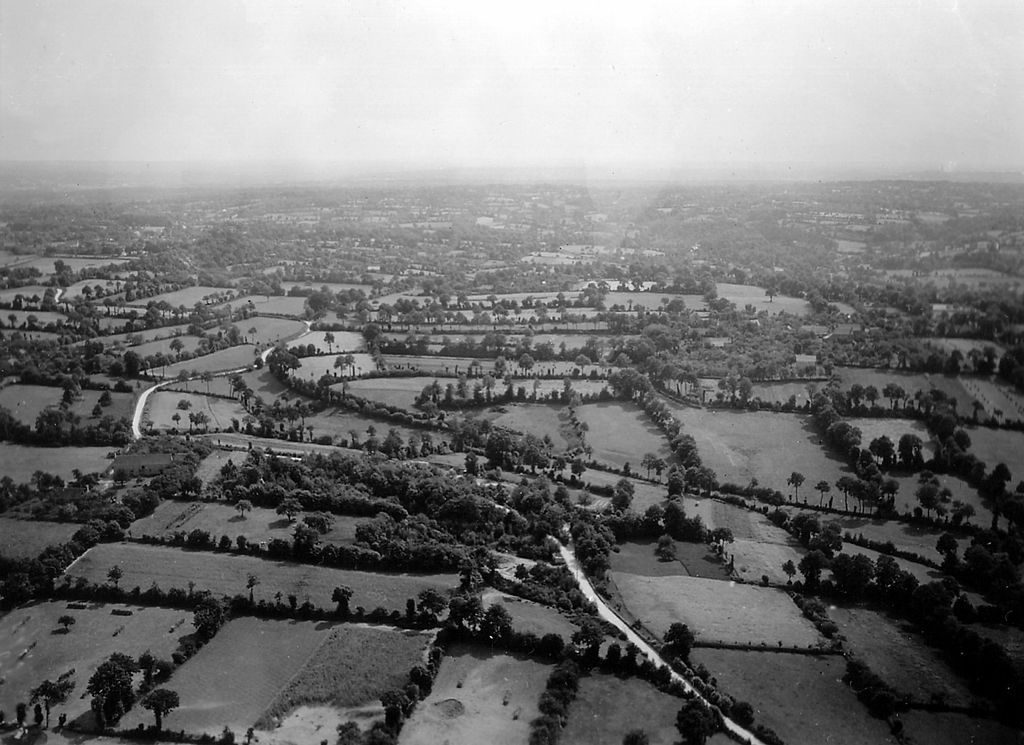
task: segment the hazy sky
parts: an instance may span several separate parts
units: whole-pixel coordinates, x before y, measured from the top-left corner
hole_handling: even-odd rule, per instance
[[[392,166],[628,165],[673,168],[696,164],[802,164],[942,168],[1024,169],[1024,2],[861,0],[646,2],[413,2],[152,0],[0,0],[0,159],[171,161],[325,161]]]

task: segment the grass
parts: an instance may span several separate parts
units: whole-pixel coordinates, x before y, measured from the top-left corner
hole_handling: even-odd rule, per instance
[[[229,304],[235,309],[240,309],[251,302],[256,313],[296,317],[300,318],[305,316],[305,298],[301,297],[275,296],[260,296],[246,296],[232,300]]]
[[[34,558],[49,546],[66,542],[82,526],[74,523],[62,523],[15,519],[0,516],[0,536],[3,536],[1,553],[8,558]]]
[[[550,633],[561,635],[567,642],[578,628],[556,609],[494,590],[489,589],[484,592],[482,599],[485,605],[500,604],[508,610],[513,620],[513,625],[516,630],[522,632],[530,632],[540,636]]]
[[[395,429],[400,433],[404,442],[408,442],[410,435],[421,436],[428,431],[435,445],[447,439],[444,432],[417,429],[394,424],[390,422],[373,419],[343,408],[330,408],[311,416],[306,417],[306,426],[313,426],[313,438],[328,435],[336,439],[351,440],[351,431],[356,431],[361,446],[368,437],[368,427],[374,427],[378,441],[383,441],[390,429]]]
[[[926,392],[935,387],[958,400],[957,408],[960,413],[969,415],[972,411],[971,404],[974,398],[965,390],[958,377],[951,377],[940,374],[910,373],[895,370],[847,367],[837,367],[834,372],[839,378],[842,389],[847,390],[856,382],[864,386],[873,385],[880,393],[876,406],[890,406],[889,400],[881,396],[884,386],[891,382],[899,385],[907,392],[912,402],[916,391]]]
[[[550,436],[553,443],[554,452],[563,451],[569,447],[569,442],[563,433],[564,429],[568,428],[568,417],[563,407],[554,405],[534,404],[510,404],[493,408],[485,416],[491,420],[492,425],[503,427],[526,434],[532,434],[541,439],[546,435]]]
[[[977,427],[966,430],[972,441],[969,451],[974,454],[986,464],[986,470],[991,471],[999,462],[1007,465],[1015,478],[1010,482],[1013,486],[1024,477],[1024,432],[1009,430],[999,430]]]
[[[302,668],[279,693],[258,720],[257,727],[264,728],[279,720],[300,705],[327,703],[340,707],[358,706],[377,701],[384,691],[403,687],[407,680],[409,670],[421,660],[431,635],[421,632],[392,630],[387,628],[346,625],[334,628]]]
[[[924,456],[927,461],[934,452],[935,447],[930,433],[922,421],[912,419],[896,418],[851,417],[844,420],[862,432],[862,446],[867,447],[873,440],[882,436],[888,436],[894,446],[898,446],[900,438],[905,434],[913,434],[918,436],[924,444]]]
[[[79,469],[84,473],[103,472],[109,467],[110,461],[105,457],[114,450],[107,447],[71,447],[51,448],[19,445],[0,441],[0,477],[9,476],[17,483],[28,483],[33,473],[38,470],[58,475],[66,480],[71,478],[74,470]]]
[[[992,720],[975,718],[964,714],[950,713],[937,713],[915,710],[903,713],[900,717],[904,724],[904,731],[914,742],[932,745],[963,745],[967,744],[988,745],[1020,745],[1020,732]]]
[[[182,370],[190,375],[206,372],[216,373],[250,367],[255,363],[256,355],[252,346],[243,344],[214,352],[210,354],[171,364],[164,367],[155,368],[151,371],[153,375],[171,379],[175,378]]]
[[[14,327],[20,329],[27,321],[30,316],[35,317],[37,329],[42,330],[51,323],[58,325],[62,323],[68,323],[68,317],[62,313],[53,311],[25,310],[17,310],[1,309],[0,314],[0,324],[5,332],[11,328],[10,316],[15,316]]]
[[[59,406],[63,393],[62,388],[36,385],[11,385],[0,390],[0,407],[6,408],[22,422],[34,427],[38,415],[45,409]],[[95,390],[82,390],[80,399],[70,406],[71,412],[81,417],[83,425],[93,420],[92,411],[103,392]],[[115,418],[130,418],[132,413],[134,394],[111,392],[112,404],[103,408],[103,416],[109,415]]]
[[[661,692],[648,683],[638,678],[621,679],[607,674],[595,673],[580,679],[579,690],[570,710],[568,721],[560,740],[565,745],[620,745],[626,733],[641,728],[647,735],[651,745],[675,745],[679,740],[679,733],[675,725],[676,717],[682,705],[681,699]]]
[[[786,482],[792,472],[797,471],[805,475],[806,479],[801,496],[814,497],[811,486],[822,478],[834,484],[838,478],[849,473],[843,461],[830,457],[810,423],[802,415],[770,412],[739,412],[674,406],[670,404],[684,431],[694,437],[704,464],[715,471],[719,481],[746,485],[755,477],[760,484],[788,494],[792,491]]]
[[[246,412],[239,401],[193,393],[186,393],[158,390],[147,399],[144,419],[148,419],[156,430],[187,432],[191,431],[189,413],[203,412],[210,418],[206,426],[209,431],[232,429],[232,419],[240,421],[245,417]],[[186,410],[177,409],[178,403],[183,400],[192,405]],[[189,384],[199,390],[205,390],[205,384],[199,382]],[[180,415],[180,421],[176,424],[172,418],[176,414]]]
[[[226,450],[215,450],[201,461],[197,470],[196,475],[204,484],[207,484],[218,476],[221,470],[228,462],[232,462],[238,467],[245,461],[246,455],[238,452]]]
[[[1024,397],[1007,385],[996,381],[979,378],[960,377],[960,382],[968,393],[984,407],[984,413],[980,416],[996,416],[995,411],[1001,412],[998,419],[1002,421],[1024,420]],[[973,403],[967,413],[973,416]]]
[[[254,573],[261,581],[255,589],[255,598],[273,601],[276,591],[285,596],[294,594],[300,604],[308,599],[316,606],[332,608],[331,596],[335,586],[346,585],[353,589],[352,607],[362,606],[368,610],[380,606],[390,610],[404,610],[406,600],[429,586],[444,592],[458,585],[458,578],[453,574],[390,574],[328,568],[228,554],[214,554],[207,552],[189,552],[166,547],[131,544],[102,544],[89,550],[68,571],[73,576],[82,576],[96,583],[105,583],[107,573],[116,563],[125,571],[121,586],[127,588],[138,586],[145,589],[155,582],[162,588],[185,587],[190,579],[197,589],[210,591],[216,595],[244,594],[247,577]]]
[[[936,548],[937,540],[945,531],[931,527],[894,521],[872,519],[868,517],[850,516],[818,516],[826,522],[839,522],[844,532],[848,532],[855,536],[862,534],[869,540],[884,542],[891,542],[899,549],[913,552],[940,563],[943,558]],[[969,545],[969,539],[960,538],[961,551]]]
[[[250,317],[250,318],[238,321],[236,325],[247,342],[251,344],[272,345],[295,338],[306,331],[306,325],[302,321],[270,317]]]
[[[218,735],[226,725],[240,734],[245,732],[318,649],[331,632],[331,625],[296,621],[261,620],[242,616],[227,623],[207,645],[176,672],[166,686],[179,694],[180,706],[165,719],[167,728],[195,733],[207,732]],[[149,725],[154,720],[151,713],[137,706],[122,721],[122,727],[132,728],[142,723]]]
[[[127,304],[146,306],[151,302],[166,302],[173,308],[184,306],[190,310],[197,303],[207,302],[203,299],[214,296],[233,295],[237,292],[231,289],[209,286],[194,286],[146,298],[142,298]]]
[[[780,642],[787,647],[815,646],[821,639],[812,625],[807,621],[785,593],[777,589],[692,577],[649,577],[612,571],[611,577],[617,586],[624,606],[660,639],[674,621],[687,623],[699,642],[720,642],[744,644],[767,644],[774,647]]]
[[[300,359],[300,367],[293,372],[293,376],[310,379],[316,381],[326,373],[333,375],[353,375],[352,367],[347,366],[343,369],[334,367],[340,353],[336,352],[332,354],[310,357]],[[371,354],[365,353],[353,353],[355,376],[376,371],[377,367]]]
[[[269,404],[288,389],[275,378],[267,368],[253,370],[239,374],[253,392]],[[210,381],[209,390],[212,395],[233,396],[230,381],[231,376],[219,376]],[[206,383],[201,381],[191,381],[186,384],[189,390],[205,392],[207,388]],[[179,388],[178,383],[168,387],[174,389]]]
[[[752,398],[759,398],[766,402],[784,404],[788,402],[791,396],[795,396],[798,405],[803,405],[808,399],[807,384],[802,382],[782,382],[778,383],[759,383],[754,385],[753,389]]]
[[[840,681],[846,669],[844,658],[837,656],[818,658],[805,655],[713,649],[696,649],[691,655],[692,662],[706,666],[718,681],[720,689],[737,699],[747,701],[754,707],[755,720],[774,730],[785,743],[828,743],[832,745],[875,745],[894,742],[884,721],[872,718],[857,700],[854,693]]]
[[[808,315],[810,307],[805,299],[777,295],[770,301],[765,293],[765,289],[761,287],[719,282],[717,286],[718,296],[733,302],[741,311],[748,304],[753,305],[758,312],[764,310],[773,316],[784,311],[793,315],[800,316]]]
[[[361,333],[348,331],[333,331],[334,342],[329,346],[325,338],[327,332],[321,331],[311,331],[302,337],[301,343],[305,345],[312,344],[324,354],[339,354],[347,352],[357,352],[365,350],[365,343]]]
[[[764,515],[718,501],[705,499],[701,501],[694,507],[687,506],[687,514],[700,514],[709,528],[727,528],[732,531],[735,540],[726,546],[726,554],[733,563],[733,569],[738,577],[749,582],[760,582],[765,574],[772,582],[785,583],[788,578],[780,568],[788,559],[797,564],[804,552],[797,542],[785,531],[771,523]]]
[[[611,567],[613,572],[655,577],[687,576],[714,579],[727,579],[728,575],[721,561],[716,558],[707,545],[676,541],[676,559],[671,561],[662,561],[655,555],[656,541],[645,542],[627,542],[618,545],[611,555]]]
[[[833,607],[828,612],[847,641],[849,649],[884,680],[899,690],[909,694],[916,703],[930,703],[933,696],[940,696],[949,704],[955,706],[968,706],[974,698],[968,688],[941,658],[937,651],[927,646],[919,636],[903,629],[902,625],[877,612],[860,608]]]
[[[269,541],[274,538],[291,539],[296,525],[271,509],[255,507],[243,519],[232,505],[217,502],[188,503],[163,501],[153,514],[134,522],[131,527],[132,535],[137,536],[149,535],[164,536],[180,531],[188,532],[199,527],[217,537],[224,535],[230,536],[233,543],[238,536],[245,536],[249,542]],[[324,543],[341,544],[351,544],[355,542],[355,531],[358,525],[372,519],[346,516],[334,516],[334,526],[330,532],[320,537]],[[240,463],[245,457],[239,453],[234,456]]]
[[[403,728],[399,740],[399,745],[435,745],[440,742],[449,745],[521,745],[528,740],[530,722],[539,715],[537,703],[552,668],[532,660],[503,654],[493,654],[483,647],[454,645],[444,657],[430,695],[419,704]]]
[[[87,610],[70,609],[64,602],[44,602],[19,607],[0,617],[0,667],[3,683],[0,687],[0,708],[12,719],[16,704],[28,700],[28,691],[46,679],[56,680],[62,673],[74,668],[76,686],[65,704],[54,707],[51,718],[53,724],[62,711],[72,720],[89,710],[90,696],[83,696],[90,676],[98,665],[114,652],[137,656],[148,649],[158,657],[169,658],[181,639],[193,631],[190,613],[179,610],[131,607],[119,604],[91,604]],[[76,622],[66,634],[57,622],[62,615],[74,616]],[[129,610],[131,615],[112,615],[113,610]]]
[[[596,461],[621,468],[627,463],[639,473],[643,456],[649,452],[668,460],[671,456],[667,440],[661,431],[651,423],[642,410],[634,405],[616,402],[583,405],[577,409],[579,419],[589,427],[585,440],[593,449],[593,457]]]
[[[385,403],[407,409],[414,409],[414,401],[424,387],[433,383],[436,378],[432,377],[374,378],[350,381],[348,388],[349,392],[357,396],[381,403]],[[439,383],[443,390],[446,380],[440,379]]]
[[[171,347],[171,343],[176,339],[183,344],[182,351],[194,354],[201,338],[191,335],[183,334],[176,337],[162,338],[148,341],[130,348],[143,358],[161,353],[171,359],[177,359],[176,353]]]
[[[332,445],[322,445],[306,441],[301,443],[271,438],[266,438],[237,433],[230,432],[208,435],[202,435],[214,445],[220,447],[227,447],[237,450],[246,451],[251,447],[264,451],[268,449],[275,453],[293,457],[300,457],[309,453],[329,454],[339,452],[339,448]],[[341,448],[340,452],[351,452]]]

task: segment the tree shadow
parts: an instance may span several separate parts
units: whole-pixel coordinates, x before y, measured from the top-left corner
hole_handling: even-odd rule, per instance
[[[286,529],[292,525],[292,521],[291,521],[286,518],[282,518],[273,521],[268,524],[268,529],[275,530]]]

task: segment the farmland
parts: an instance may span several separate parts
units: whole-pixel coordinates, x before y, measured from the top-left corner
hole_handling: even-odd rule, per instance
[[[89,550],[68,572],[73,577],[81,576],[100,584],[107,582],[107,571],[116,564],[124,570],[121,586],[147,588],[154,582],[164,590],[185,585],[188,579],[194,580],[196,588],[208,590],[217,595],[234,595],[245,591],[247,577],[254,573],[261,581],[255,589],[255,598],[273,601],[276,593],[296,595],[300,604],[308,599],[316,606],[332,608],[331,595],[335,586],[346,585],[353,589],[352,607],[362,606],[369,610],[379,606],[391,610],[404,610],[406,600],[428,587],[444,591],[459,584],[455,575],[435,574],[388,574],[336,569],[260,559],[247,556],[178,551],[170,548],[133,544],[102,544]]]
[[[159,390],[150,396],[146,403],[145,415],[157,430],[182,431],[192,431],[193,427],[188,416],[202,411],[210,418],[206,428],[212,431],[220,429],[232,429],[232,419],[239,420],[244,419],[246,412],[239,401],[194,393],[183,393]],[[188,409],[179,409],[178,404],[183,401],[188,404]],[[177,414],[181,421],[175,422],[172,417]],[[197,383],[196,386],[202,387],[203,383]]]
[[[756,720],[774,730],[784,742],[799,743],[829,742],[838,745],[872,745],[897,742],[890,736],[886,723],[870,717],[864,707],[859,704],[852,690],[840,681],[846,669],[842,656],[815,657],[794,654],[716,649],[697,649],[690,655],[694,663],[705,665],[717,679],[722,689],[737,699],[746,701],[753,705]]]
[[[829,456],[810,425],[801,415],[765,412],[740,413],[721,410],[707,410],[676,406],[673,410],[686,432],[694,436],[703,462],[717,472],[718,480],[746,486],[755,477],[760,484],[787,493],[791,491],[786,482],[791,472],[796,471],[804,474],[810,483],[823,479],[832,483],[848,472],[842,462]]]
[[[1020,467],[1024,462],[1024,432],[1017,431],[997,430],[979,427],[973,427],[966,430],[972,441],[970,451],[986,464],[986,469],[990,470],[1000,463],[1007,465],[1015,475],[1020,475]]]
[[[532,434],[542,439],[545,435],[551,438],[556,452],[566,449],[569,444],[564,434],[564,430],[569,427],[568,418],[563,408],[555,405],[531,404],[515,404],[495,407],[483,415],[490,420],[493,425],[503,427],[526,434]]]
[[[497,591],[493,590],[484,593],[482,599],[485,605],[500,604],[510,613],[514,627],[517,631],[533,633],[540,637],[549,633],[556,633],[568,641],[577,628],[570,620],[553,608]]]
[[[673,622],[680,621],[687,624],[695,634],[698,643],[713,642],[792,647],[807,647],[819,644],[821,639],[814,627],[807,621],[785,593],[775,589],[708,579],[681,576],[651,577],[611,572],[624,604],[637,619],[660,638]]]
[[[594,673],[580,680],[579,692],[572,706],[568,724],[560,740],[567,745],[619,745],[628,731],[641,729],[648,735],[651,745],[674,745],[679,739],[679,733],[675,726],[676,717],[682,705],[681,699],[661,692],[648,683],[635,678],[621,680],[606,674]]]
[[[215,304],[234,297],[236,293],[231,290],[209,286],[194,286],[167,293],[137,300],[129,304],[145,306],[151,303],[165,303],[172,308],[184,307],[191,308],[198,303],[207,304]]]
[[[158,506],[154,513],[133,523],[131,527],[132,534],[136,536],[165,536],[181,531],[188,532],[197,528],[207,531],[214,536],[227,535],[234,542],[238,536],[245,536],[248,541],[257,543],[275,538],[291,539],[296,524],[270,509],[255,507],[243,517],[232,505],[214,502],[188,503],[165,501]],[[370,519],[335,515],[332,529],[320,538],[324,543],[345,544],[354,543],[356,527]],[[235,454],[236,460],[241,461],[243,456]]]
[[[847,367],[837,367],[834,372],[843,389],[848,389],[856,382],[865,387],[874,386],[880,393],[887,384],[894,383],[903,388],[913,403],[916,393],[927,394],[931,389],[936,389],[957,400],[957,407],[960,412],[970,412],[973,398],[965,389],[959,378],[939,374],[911,373],[895,370]],[[888,399],[880,397],[877,403],[881,406],[892,405]]]
[[[17,483],[28,483],[34,472],[39,470],[61,476],[66,480],[72,477],[74,470],[78,469],[85,473],[104,472],[111,464],[106,455],[112,452],[110,448],[102,447],[75,447],[53,448],[18,445],[6,442],[0,442],[0,477],[9,476]]]
[[[520,745],[528,739],[529,724],[538,714],[537,701],[544,688],[551,667],[531,660],[493,653],[482,647],[456,646],[444,657],[431,694],[420,703],[403,729],[399,741],[400,745],[432,745],[444,741],[452,745],[477,745],[482,742],[497,745]]]
[[[577,408],[578,419],[589,427],[586,436],[587,443],[593,448],[593,456],[596,461],[621,468],[628,462],[633,469],[639,469],[644,455],[650,452],[669,461],[671,456],[667,440],[661,431],[651,423],[643,412],[632,404],[615,403],[587,404]]]
[[[63,602],[43,602],[20,607],[0,617],[0,666],[4,681],[0,688],[0,711],[13,712],[17,703],[26,699],[26,692],[46,678],[55,680],[64,672],[75,669],[76,686],[67,702],[56,710],[66,712],[71,720],[89,711],[89,697],[84,694],[89,677],[98,665],[114,651],[136,656],[149,649],[156,656],[169,658],[182,637],[192,632],[189,613],[178,610],[130,607],[119,604],[94,604],[83,610],[70,609]],[[76,621],[66,634],[57,620],[65,615],[71,615]],[[127,615],[113,615],[114,610],[131,613]]]
[[[0,536],[2,536],[2,553],[9,558],[35,558],[42,551],[49,546],[66,542],[80,528],[79,524],[48,522],[0,517]]]
[[[377,367],[371,355],[366,353],[353,353],[354,366],[347,366],[343,369],[335,366],[339,355],[337,354],[302,358],[298,369],[293,372],[295,376],[316,381],[325,374],[344,376],[360,375],[370,372],[375,371]]]
[[[844,420],[862,432],[862,445],[866,447],[875,439],[886,435],[895,446],[904,434],[912,434],[918,436],[924,444],[923,455],[927,459],[934,453],[935,445],[924,423],[918,420],[898,418],[884,418],[850,417]]]
[[[153,369],[152,373],[168,379],[174,379],[182,371],[189,375],[200,374],[204,372],[216,373],[246,368],[255,364],[256,354],[253,347],[249,345],[239,345],[214,352],[203,356]]]
[[[46,408],[56,407],[60,404],[63,392],[61,388],[35,385],[13,385],[0,389],[0,407],[6,408],[21,421],[30,426],[34,425],[39,414]],[[111,416],[115,418],[131,418],[134,394],[111,392],[111,405],[102,408],[102,416]],[[101,391],[85,389],[81,391],[78,398],[70,407],[71,412],[86,421],[93,418],[92,411],[102,395]]]

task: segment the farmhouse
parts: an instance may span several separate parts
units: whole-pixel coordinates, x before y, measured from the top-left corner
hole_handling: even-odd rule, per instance
[[[111,466],[111,472],[124,471],[129,477],[150,476],[158,474],[162,472],[174,462],[174,454],[160,453],[152,454],[133,454],[116,456]]]

